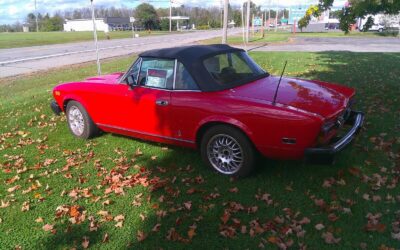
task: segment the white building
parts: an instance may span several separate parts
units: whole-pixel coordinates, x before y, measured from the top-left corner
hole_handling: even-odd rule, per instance
[[[117,30],[127,30],[131,29],[130,20],[130,18],[116,17],[107,17],[105,18],[99,18],[95,20],[96,25],[96,29],[99,31],[107,32]],[[93,31],[93,23],[92,19],[75,19],[73,20],[65,20],[64,27],[64,31],[70,32],[71,31]]]

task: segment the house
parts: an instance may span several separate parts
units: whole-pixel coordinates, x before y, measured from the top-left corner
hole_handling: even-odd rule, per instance
[[[130,17],[107,17],[105,18],[99,18],[95,19],[96,26],[96,30],[106,32],[118,30],[131,30]],[[93,31],[93,23],[92,19],[74,19],[72,20],[65,20],[64,25],[64,31],[70,32],[71,31]]]

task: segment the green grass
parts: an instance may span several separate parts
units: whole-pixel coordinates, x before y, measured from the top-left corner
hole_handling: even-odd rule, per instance
[[[352,32],[346,35],[342,32],[298,32],[294,35],[293,33],[287,32],[282,32],[266,31],[263,39],[260,33],[255,33],[254,35],[250,34],[250,39],[249,43],[252,45],[258,44],[273,43],[280,43],[287,42],[296,37],[322,37],[320,38],[329,37],[333,37],[337,38],[344,37],[355,37],[376,38],[383,37],[383,34],[375,32]],[[228,36],[228,43],[232,45],[243,45],[243,40],[242,36],[238,35]],[[202,44],[215,44],[221,42],[221,37],[217,37],[215,38],[209,39],[201,41]]]
[[[292,33],[279,32],[275,33],[271,32],[270,33],[266,33],[264,38],[262,38],[260,34],[255,34],[253,37],[251,34],[249,41],[250,44],[261,43],[272,43],[283,42],[287,42],[292,35],[290,34]],[[239,45],[243,44],[243,40],[242,36],[238,36],[237,35],[233,36],[229,36],[228,39],[228,43],[232,45]],[[216,44],[221,42],[221,37],[217,37],[215,38],[209,39],[201,41],[202,44]]]
[[[309,249],[360,249],[360,244],[365,244],[369,250],[384,246],[398,248],[400,243],[391,236],[393,223],[399,221],[400,127],[400,88],[398,79],[400,54],[331,52],[313,53],[268,52],[251,54],[260,65],[272,73],[279,74],[285,60],[289,60],[286,75],[337,82],[357,89],[357,108],[366,113],[366,124],[355,143],[339,155],[335,164],[330,166],[310,165],[299,162],[263,160],[257,161],[257,170],[251,177],[240,180],[232,180],[210,171],[202,164],[198,153],[191,150],[150,143],[110,134],[105,134],[89,141],[77,140],[69,134],[64,116],[56,117],[50,112],[51,89],[58,83],[81,79],[96,74],[95,64],[83,65],[0,82],[0,204],[9,202],[9,207],[0,208],[0,249],[10,249],[20,245],[23,249],[49,249],[82,248],[82,238],[87,236],[93,249],[200,249],[206,246],[213,249],[256,249],[262,244],[268,249],[276,249],[275,243],[280,239],[285,242],[294,241],[292,248],[297,249],[301,243]],[[150,185],[138,185],[124,188],[124,195],[104,194],[110,186],[105,177],[119,174],[126,180],[138,172],[144,180],[153,179]],[[68,220],[71,215],[56,216],[56,208],[62,205],[79,205],[87,216],[81,224],[74,224]],[[236,235],[230,239],[220,234],[224,210],[236,204],[241,205],[246,209],[232,212],[227,224],[236,230]],[[125,58],[104,63],[103,70],[109,72],[124,70],[134,58]],[[381,213],[379,231],[366,232],[367,213]],[[122,228],[117,228],[115,220],[100,222],[99,210],[107,210],[113,217],[123,213],[125,219]],[[311,221],[300,226],[306,231],[303,237],[290,230],[305,216]],[[342,238],[338,244],[326,244],[320,236],[329,231],[337,238]],[[250,236],[250,229],[254,219],[265,226],[265,231]],[[91,194],[75,198],[69,196],[71,190],[89,188]],[[255,199],[256,194],[271,194],[272,204]],[[99,223],[98,231],[89,231],[89,215]],[[189,227],[196,224],[195,236],[187,243]],[[143,194],[139,206],[131,205],[138,194]],[[54,225],[54,234],[41,228],[46,224]],[[148,235],[141,243],[137,238],[138,230]],[[29,211],[21,212],[24,201],[30,203]],[[316,206],[315,199],[323,199],[325,206]],[[315,225],[321,223],[326,227],[320,231],[316,230]],[[151,230],[157,223],[161,224],[158,233]],[[375,201],[363,199],[366,195],[375,196]],[[189,211],[183,203],[190,201],[192,205]],[[107,243],[102,242],[105,233],[110,237]],[[106,200],[112,200],[111,205],[101,205]],[[160,188],[152,191],[151,187],[158,183]],[[276,220],[277,216],[284,220],[280,225]],[[239,232],[244,224],[247,233]],[[259,209],[254,212],[250,208],[255,206]],[[237,193],[228,191],[237,187]],[[143,155],[135,154],[139,148]],[[43,222],[34,221],[41,216]],[[12,188],[19,185],[19,189],[13,191]]]
[[[16,33],[0,33],[0,49],[5,48],[12,48],[34,46],[40,45],[59,44],[74,42],[93,40],[93,32],[32,32],[26,33],[18,32]],[[110,39],[129,38],[133,37],[131,31],[114,31],[109,33]],[[170,32],[162,31],[155,31],[149,32],[145,31],[136,32],[141,36],[158,35],[163,34],[167,34]],[[98,32],[98,39],[103,40],[107,39],[107,38],[104,32]]]

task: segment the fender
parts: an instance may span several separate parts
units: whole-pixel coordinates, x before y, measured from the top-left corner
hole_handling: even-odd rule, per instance
[[[88,113],[90,113],[87,107],[87,103],[80,97],[76,95],[72,94],[68,94],[64,96],[63,95],[62,104],[64,106],[65,101],[69,100],[73,100],[78,102],[86,109]],[[64,110],[64,107],[63,108]]]
[[[240,129],[253,141],[253,133],[251,129],[243,123],[238,120],[231,117],[220,115],[213,115],[215,116],[210,116],[205,118],[198,123],[200,124],[196,127],[195,131],[197,132],[195,134],[197,135],[200,129],[204,125],[208,123],[217,122],[229,124],[239,128]]]

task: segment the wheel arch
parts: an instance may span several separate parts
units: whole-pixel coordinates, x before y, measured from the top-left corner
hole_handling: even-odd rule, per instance
[[[62,103],[62,108],[64,112],[66,112],[66,108],[68,103],[71,101],[75,101],[82,105],[89,114],[89,112],[87,106],[87,105],[82,99],[77,96],[73,95],[68,95],[64,97]]]
[[[224,117],[221,117],[217,118],[210,118],[201,122],[197,129],[196,130],[196,135],[195,139],[196,145],[198,148],[200,146],[201,140],[205,132],[212,127],[219,125],[223,125],[232,127],[239,130],[240,131],[248,138],[250,142],[254,145],[252,138],[253,133],[252,132],[246,125],[239,121],[231,118]]]

